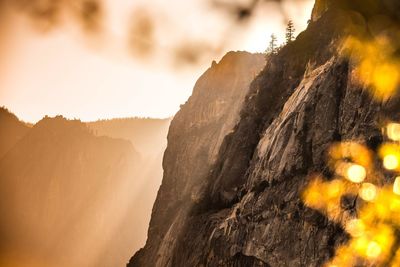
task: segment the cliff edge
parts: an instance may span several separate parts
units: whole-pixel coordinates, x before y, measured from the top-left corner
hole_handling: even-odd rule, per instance
[[[153,210],[152,222],[146,246],[132,257],[129,266],[321,266],[334,255],[336,247],[346,241],[348,236],[341,226],[329,220],[320,213],[305,206],[302,201],[301,196],[313,173],[322,173],[328,177],[332,176],[327,165],[326,151],[333,142],[351,140],[362,140],[371,151],[376,150],[382,139],[380,116],[386,110],[395,110],[397,97],[385,102],[375,101],[365,89],[356,75],[356,64],[351,58],[343,55],[343,41],[349,36],[360,36],[367,38],[376,33],[371,31],[371,25],[377,15],[396,21],[399,10],[396,1],[344,1],[317,0],[309,27],[298,36],[296,40],[283,47],[278,54],[270,57],[265,67],[253,80],[242,105],[233,107],[235,112],[223,116],[237,117],[227,131],[220,131],[216,140],[209,128],[201,127],[191,133],[189,125],[207,125],[209,116],[202,118],[203,109],[213,98],[206,90],[194,92],[190,102],[202,96],[210,98],[189,110],[190,104],[186,104],[171,124],[167,151],[164,157],[164,180]],[[210,147],[201,152],[202,144],[216,141],[217,147],[210,154]],[[355,212],[355,205],[344,201],[342,209]],[[222,85],[230,81],[231,77],[223,77]],[[185,120],[185,126],[179,124]]]

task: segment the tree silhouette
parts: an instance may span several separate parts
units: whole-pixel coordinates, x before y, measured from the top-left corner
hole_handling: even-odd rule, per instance
[[[270,40],[267,50],[266,48],[266,53],[269,54],[276,54],[277,50],[277,36],[276,38],[275,34],[271,34]]]
[[[286,40],[286,44],[287,44],[293,41],[294,40],[294,36],[295,30],[294,25],[292,20],[289,20],[286,28],[286,36],[285,34]]]

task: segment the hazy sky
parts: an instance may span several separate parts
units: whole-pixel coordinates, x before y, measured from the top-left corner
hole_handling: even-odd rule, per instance
[[[2,29],[5,41],[1,47],[0,58],[0,105],[4,105],[25,121],[35,122],[45,115],[53,116],[61,114],[69,118],[79,118],[83,120],[93,120],[104,118],[136,116],[165,117],[173,116],[190,95],[194,84],[199,76],[211,63],[213,59],[219,60],[224,53],[230,50],[245,50],[253,52],[261,52],[265,50],[271,33],[275,33],[282,42],[287,18],[293,19],[298,33],[305,28],[312,9],[313,0],[286,0],[281,8],[276,4],[262,4],[248,21],[241,23],[233,21],[229,14],[213,9],[203,0],[184,1],[180,0],[107,0],[102,32],[90,38],[82,33],[76,25],[68,23],[45,34],[35,31],[27,18],[21,15],[10,15],[8,26]],[[140,30],[132,39],[127,38],[130,26],[135,20],[150,21],[151,39],[145,36],[143,41]],[[199,56],[192,65],[180,60],[175,54],[179,49],[191,47]],[[150,53],[135,53],[135,47],[128,46],[130,39],[132,43],[140,42],[150,46]],[[286,18],[280,11],[286,12]]]

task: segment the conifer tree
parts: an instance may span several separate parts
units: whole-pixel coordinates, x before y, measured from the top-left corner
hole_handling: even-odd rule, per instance
[[[287,44],[293,41],[294,40],[294,36],[295,30],[294,25],[292,20],[289,20],[286,28],[286,44]]]
[[[270,40],[267,50],[266,48],[266,53],[269,54],[275,54],[277,51],[277,39],[275,35],[276,34],[271,34]]]

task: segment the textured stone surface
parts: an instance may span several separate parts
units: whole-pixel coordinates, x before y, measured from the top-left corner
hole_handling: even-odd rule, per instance
[[[173,119],[168,133],[168,146],[163,159],[164,177],[154,206],[148,236],[148,241],[145,247],[137,253],[136,260],[131,262],[128,266],[166,266],[171,264],[171,255],[174,250],[179,231],[184,225],[185,219],[190,208],[202,198],[200,193],[211,167],[215,161],[221,144],[226,134],[232,130],[238,119],[238,115],[251,81],[265,65],[264,54],[252,54],[244,52],[229,52],[218,64],[214,63],[200,78],[194,87],[193,94]]]
[[[334,142],[344,140],[364,141],[373,150],[381,138],[378,122],[381,109],[393,110],[398,103],[398,99],[385,107],[381,107],[370,98],[367,92],[360,87],[354,74],[354,63],[339,54],[341,39],[351,33],[366,34],[370,13],[366,13],[363,6],[359,10],[350,1],[317,1],[312,20],[307,30],[299,35],[297,40],[284,47],[277,55],[270,58],[265,68],[253,81],[241,111],[237,125],[224,138],[209,175],[197,176],[196,170],[201,164],[200,154],[184,154],[178,148],[189,135],[176,128],[171,127],[168,149],[164,159],[164,167],[167,171],[163,186],[159,192],[159,197],[168,195],[169,199],[178,199],[190,192],[196,196],[193,204],[189,205],[189,200],[184,199],[172,209],[167,198],[155,203],[151,228],[162,227],[167,234],[158,236],[150,232],[146,247],[135,255],[128,266],[316,266],[320,266],[333,255],[335,247],[346,240],[347,236],[341,227],[330,222],[318,212],[304,207],[300,195],[313,173],[320,172],[329,177],[325,151]],[[173,175],[167,170],[175,167],[184,168],[185,176]],[[181,156],[192,158],[194,166],[174,159]],[[188,110],[183,109],[176,119],[189,114]],[[197,133],[192,138],[205,141],[204,136]],[[371,11],[386,10],[381,4]],[[180,139],[179,146],[173,148],[172,144],[178,144],[176,137]],[[194,94],[193,98],[201,99],[201,94]],[[208,103],[200,101],[199,108]]]
[[[373,19],[375,17],[383,15],[396,20],[400,19],[400,2],[397,0],[383,0],[379,1],[373,0],[316,0],[315,3],[311,18],[312,22],[318,20],[326,11],[336,9],[342,9],[351,10],[359,13],[363,15],[364,17]],[[382,21],[383,17],[380,17],[381,22]]]

